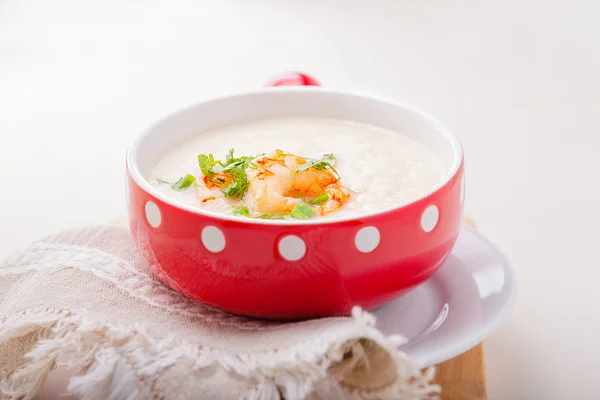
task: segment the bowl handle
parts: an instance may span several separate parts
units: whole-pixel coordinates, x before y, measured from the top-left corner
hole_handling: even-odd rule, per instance
[[[297,72],[289,72],[275,77],[268,82],[265,86],[271,87],[282,86],[322,86],[316,79],[309,75],[303,73]]]

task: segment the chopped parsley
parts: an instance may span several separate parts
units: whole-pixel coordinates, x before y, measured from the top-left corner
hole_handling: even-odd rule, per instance
[[[251,217],[249,210],[247,206],[239,206],[235,208],[232,213],[234,215],[238,215],[247,217]]]
[[[298,219],[309,219],[315,216],[316,212],[313,208],[308,205],[304,203],[299,203],[290,212],[290,216],[293,218]]]
[[[242,216],[249,218],[262,219],[285,219],[289,214],[280,215],[270,214],[272,213],[267,214],[263,214],[258,216],[253,216],[251,215],[248,207],[246,206],[237,206],[232,212],[233,215],[237,215]]]
[[[317,170],[331,170],[335,175],[337,179],[340,179],[339,175],[334,167],[337,161],[335,157],[332,153],[328,153],[323,155],[321,159],[314,159],[306,158],[307,162],[299,166],[296,170],[292,176],[296,175],[309,169],[309,168],[313,168]]]
[[[255,218],[262,219],[281,220],[287,218],[289,214],[277,215],[269,213],[270,214],[264,214],[257,217]]]
[[[234,159],[233,154],[234,156],[234,150],[232,147],[231,150],[230,148],[226,157],[226,165],[229,164],[230,160],[232,160]]]
[[[309,204],[316,205],[320,205],[324,203],[329,200],[329,197],[327,193],[322,193],[322,194],[318,196],[309,202]]]
[[[326,153],[328,154],[324,154],[322,158],[322,161],[327,162],[332,166],[336,166],[335,165],[337,162],[337,160],[334,154],[332,153]]]
[[[249,187],[249,182],[245,170],[248,163],[236,167],[228,170],[233,179],[231,183],[224,188],[223,192],[226,197],[236,197],[243,198]]]
[[[281,214],[281,215],[269,213],[256,216],[251,216],[248,206],[239,206],[234,209],[231,214],[245,217],[249,218],[262,219],[278,220],[290,218],[299,219],[309,219],[315,216],[316,212],[313,208],[308,205],[303,203],[298,203],[289,213]]]
[[[219,160],[215,160],[213,154],[202,154],[198,155],[198,160],[199,166],[204,176],[205,176],[219,187],[226,183],[227,178],[231,178],[231,182],[224,187],[222,191],[226,197],[234,198],[236,197],[243,198],[248,189],[249,183],[246,173],[246,169],[251,161],[254,157],[247,156],[237,157],[234,156],[234,149],[229,149],[225,162]],[[214,177],[218,174],[220,176]]]
[[[202,174],[210,179],[214,176],[214,173],[213,168],[215,164],[214,158],[212,154],[208,155],[204,154],[200,154],[199,156],[198,154],[198,160],[199,166],[202,172]]]
[[[184,177],[180,178],[177,182],[170,186],[173,190],[181,191],[191,186],[196,180],[196,179],[193,175],[187,174]]]

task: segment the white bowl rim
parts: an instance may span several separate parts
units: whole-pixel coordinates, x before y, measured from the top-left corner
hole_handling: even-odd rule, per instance
[[[154,197],[174,207],[196,214],[217,219],[255,225],[326,225],[360,220],[377,216],[398,210],[418,202],[440,190],[451,180],[455,177],[463,162],[463,148],[458,137],[437,119],[428,113],[411,105],[381,96],[366,94],[343,90],[328,89],[320,86],[281,86],[277,87],[265,87],[255,90],[232,93],[206,99],[168,113],[153,123],[136,137],[127,150],[127,168],[133,181],[142,189]],[[405,109],[415,114],[436,128],[439,133],[446,138],[451,145],[455,153],[454,161],[446,178],[432,188],[419,196],[407,202],[373,212],[336,218],[301,220],[296,219],[282,220],[275,220],[252,218],[214,212],[185,204],[167,196],[154,188],[142,175],[136,162],[136,155],[143,140],[155,127],[164,121],[179,114],[212,102],[222,101],[232,98],[253,95],[270,92],[327,92],[333,94],[360,97],[366,100],[377,102],[383,102],[396,107]]]

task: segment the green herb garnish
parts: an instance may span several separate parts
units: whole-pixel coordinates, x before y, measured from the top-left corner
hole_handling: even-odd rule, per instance
[[[219,160],[215,160],[213,154],[202,154],[198,155],[198,162],[203,175],[212,181],[216,173],[217,174],[225,173],[231,176],[232,180],[222,191],[226,197],[236,197],[243,198],[248,189],[249,182],[245,171],[253,157],[245,156],[234,158],[234,149],[229,149],[225,162]],[[226,183],[225,179],[220,176],[215,179],[219,185]]]
[[[200,154],[199,156],[198,154],[198,162],[203,175],[209,178],[210,180],[214,175],[214,173],[213,168],[215,164],[213,155]]]
[[[326,153],[328,154],[324,154],[322,158],[322,161],[327,162],[332,166],[335,166],[337,162],[337,160],[334,154],[332,153]]]
[[[339,175],[334,167],[337,161],[335,157],[332,153],[324,154],[321,159],[314,159],[306,158],[307,162],[299,166],[292,175],[292,177],[295,175],[305,171],[310,168],[314,168],[317,170],[324,170],[328,169],[332,171],[335,175],[337,179],[340,179]]]
[[[234,215],[238,215],[247,217],[251,217],[249,210],[247,206],[239,206],[235,208],[232,213]]]
[[[231,160],[235,157],[233,157],[234,153],[234,149],[232,148],[231,150],[230,148],[226,157],[226,164],[229,164],[230,160]]]
[[[237,215],[246,217],[250,218],[261,219],[285,219],[290,214],[276,215],[270,213],[257,216],[253,216],[251,215],[248,207],[246,206],[237,206],[232,212],[233,215]]]
[[[309,202],[309,204],[316,205],[320,205],[328,201],[329,197],[327,193],[322,193],[322,194],[318,196]]]
[[[177,182],[170,186],[173,190],[181,191],[189,187],[194,183],[196,179],[193,175],[187,174],[184,177],[180,178]]]
[[[290,213],[290,217],[297,219],[309,219],[315,216],[316,215],[316,211],[305,203],[298,203]]]
[[[239,176],[223,189],[222,191],[225,196],[230,198],[237,197],[243,198],[243,196],[247,190],[249,183],[245,174]]]
[[[257,217],[255,218],[261,219],[280,220],[287,219],[285,218],[289,217],[289,213],[278,215],[268,213],[270,214],[264,214]]]
[[[162,184],[163,184],[171,186],[172,184],[172,183],[159,178],[156,179],[157,183]]]

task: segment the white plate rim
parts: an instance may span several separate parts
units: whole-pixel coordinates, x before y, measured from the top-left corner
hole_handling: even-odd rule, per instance
[[[410,341],[399,347],[399,350],[423,368],[438,364],[453,358],[475,347],[482,342],[505,320],[515,301],[517,292],[517,281],[515,272],[512,265],[502,251],[485,236],[475,229],[465,226],[461,228],[461,235],[465,231],[475,236],[477,240],[481,240],[497,258],[504,271],[506,297],[499,311],[475,329],[465,332],[460,341],[449,342],[444,346],[439,346],[434,350],[418,356],[412,356],[410,347],[405,349],[403,347],[412,345]],[[429,338],[425,337],[422,340],[425,344]],[[485,301],[481,299],[476,299],[479,301]]]

